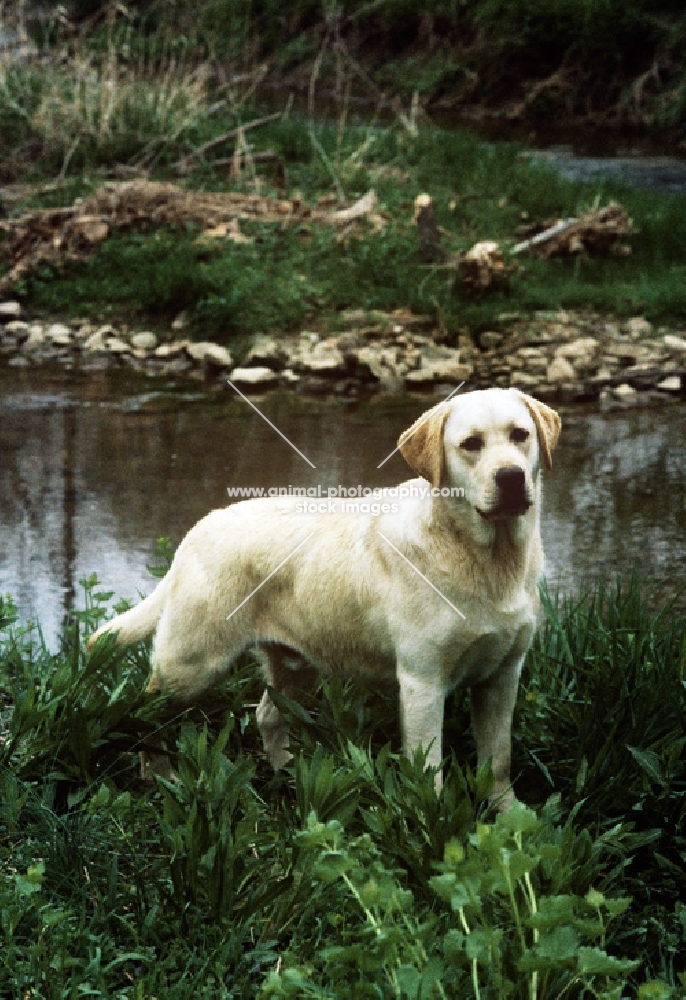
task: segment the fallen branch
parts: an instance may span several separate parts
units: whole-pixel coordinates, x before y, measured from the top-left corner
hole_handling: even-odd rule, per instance
[[[240,135],[282,118],[284,112],[278,112],[252,121],[232,129],[218,137],[209,141],[178,160],[174,167],[178,174],[187,173],[192,160],[202,156],[211,150]]]
[[[517,244],[511,250],[511,254],[517,254],[531,247],[544,243],[566,231],[578,221],[574,216],[565,220],[560,221],[532,237]]]
[[[349,208],[333,212],[330,216],[330,221],[337,224],[346,224],[354,220],[374,212],[378,201],[375,190],[371,189]]]
[[[571,256],[577,254],[623,256],[630,254],[631,248],[624,240],[633,233],[632,223],[625,208],[615,201],[603,208],[590,210],[577,218],[572,218],[554,223],[543,223],[543,231],[529,233],[541,227],[528,227],[518,234],[529,237],[513,247],[512,253],[517,254],[526,249],[532,249],[545,258],[556,256]]]

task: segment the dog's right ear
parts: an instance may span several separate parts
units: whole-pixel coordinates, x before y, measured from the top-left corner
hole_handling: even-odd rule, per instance
[[[398,440],[398,447],[401,453],[414,472],[431,483],[433,487],[439,487],[443,477],[444,461],[443,435],[445,422],[450,411],[445,403],[441,403],[425,413],[409,428],[401,434]]]

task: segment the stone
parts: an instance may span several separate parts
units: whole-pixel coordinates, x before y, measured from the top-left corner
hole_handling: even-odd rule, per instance
[[[40,324],[32,324],[29,328],[29,334],[23,346],[23,350],[33,351],[41,348],[45,343],[45,337],[42,325]]]
[[[251,347],[241,367],[266,367],[274,369],[282,368],[287,358],[287,353],[282,344],[274,338],[264,335],[257,335],[254,339]]]
[[[92,333],[84,342],[83,345],[84,349],[89,352],[103,352],[107,350],[105,336],[101,330],[108,328],[101,328]]]
[[[106,348],[110,353],[117,354],[126,354],[131,352],[131,345],[117,337],[110,337],[105,340]]]
[[[613,388],[612,392],[615,398],[625,400],[633,398],[637,395],[637,390],[627,383],[621,383],[621,384]]]
[[[74,332],[75,339],[79,341],[85,341],[94,333],[96,329],[92,323],[88,322],[82,322]]]
[[[187,312],[183,311],[173,320],[172,325],[172,329],[176,331],[184,329],[189,325],[189,318]]]
[[[229,380],[239,387],[260,388],[266,388],[278,385],[280,375],[269,368],[255,366],[253,367],[238,367],[232,370],[229,376]]]
[[[599,346],[599,342],[594,337],[585,337],[573,341],[567,344],[560,345],[555,351],[555,356],[565,358],[569,360],[580,360],[585,359],[596,352]]]
[[[69,346],[72,342],[72,336],[70,328],[63,324],[59,323],[53,323],[45,330],[45,336],[50,342],[56,346]]]
[[[652,332],[652,324],[648,321],[641,317],[634,317],[624,323],[624,331],[633,339],[637,339],[640,337],[649,336]]]
[[[459,361],[459,352],[455,351],[456,358],[423,358],[421,368],[406,373],[405,382],[408,387],[420,387],[429,386],[439,382],[460,383],[470,377],[473,370],[472,365]]]
[[[29,336],[30,326],[27,322],[20,320],[12,320],[4,325],[4,334],[9,335],[18,340],[24,339]]]
[[[166,358],[178,355],[185,351],[189,344],[189,340],[178,340],[161,345],[155,349],[154,354],[156,358]]]
[[[186,347],[186,352],[195,362],[203,362],[207,361],[220,367],[231,367],[233,360],[229,351],[220,345],[210,342],[189,342]]]
[[[432,360],[429,363],[433,371],[435,380],[446,380],[458,383],[467,379],[471,376],[473,369],[472,365],[460,361],[459,356],[453,359],[448,358]]]
[[[569,382],[575,379],[575,373],[573,368],[567,358],[556,356],[547,369],[547,381],[554,383]]]
[[[674,375],[675,376],[670,376],[657,383],[656,389],[663,391],[680,393],[682,389],[682,380],[680,376]]]
[[[536,375],[521,371],[517,371],[512,373],[510,380],[511,386],[522,389],[532,389],[540,384],[540,378]]]
[[[496,331],[485,331],[479,335],[479,341],[482,348],[497,348],[503,341],[505,336],[501,333]]]
[[[516,355],[526,360],[542,359],[547,361],[547,356],[544,351],[537,347],[524,346],[517,349]]]
[[[346,370],[345,360],[343,354],[338,347],[335,339],[331,338],[315,343],[308,342],[301,337],[301,344],[292,359],[294,366],[314,375],[323,376],[344,374]]]
[[[0,302],[0,323],[13,320],[18,320],[22,313],[22,308],[19,302],[13,301],[6,301],[4,302]]]
[[[31,363],[29,359],[21,355],[15,355],[8,360],[7,364],[11,367],[28,367]]]
[[[663,344],[670,352],[686,353],[686,338],[668,334],[663,337]]]
[[[149,350],[153,350],[157,347],[158,341],[157,337],[153,332],[147,331],[143,331],[133,335],[131,338],[131,344],[134,349],[146,351]]]
[[[531,349],[537,352],[532,355],[528,355],[522,356],[519,351],[516,355],[508,356],[507,361],[512,368],[516,368],[542,376],[546,375],[549,362],[546,355],[536,349]]]
[[[433,387],[435,380],[434,374],[432,370],[427,368],[416,370],[407,373],[405,377],[405,383],[408,388],[429,388]]]

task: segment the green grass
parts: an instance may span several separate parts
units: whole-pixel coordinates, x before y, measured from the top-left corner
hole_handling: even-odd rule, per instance
[[[331,682],[302,709],[287,702],[297,756],[284,775],[274,776],[262,756],[253,711],[261,689],[246,658],[206,706],[172,716],[161,699],[142,696],[149,664],[146,646],[119,651],[106,639],[88,656],[83,640],[102,618],[103,595],[94,579],[85,582],[85,609],[76,613],[58,654],[47,651],[36,632],[19,626],[9,599],[0,606],[0,934],[0,994],[4,997],[237,997],[426,997],[604,997],[682,997],[686,956],[686,854],[685,621],[668,610],[654,614],[636,585],[597,584],[588,595],[560,603],[545,597],[545,621],[527,659],[515,720],[515,781],[525,806],[494,822],[482,803],[492,781],[488,769],[473,773],[467,697],[452,697],[446,717],[446,743],[454,752],[438,799],[420,753],[412,762],[399,756],[395,692],[370,691],[357,683]],[[146,786],[139,777],[137,750],[159,747],[164,739],[178,777]]]
[[[196,233],[185,230],[111,236],[91,262],[66,267],[62,274],[47,269],[18,286],[28,307],[49,315],[119,314],[134,322],[164,324],[183,308],[188,311],[198,334],[226,341],[258,331],[288,332],[332,319],[342,308],[407,308],[439,316],[452,333],[465,325],[477,330],[493,325],[501,312],[590,307],[622,316],[641,314],[655,321],[680,325],[686,320],[686,197],[657,196],[605,181],[586,185],[564,182],[548,168],[523,160],[514,144],[486,144],[468,133],[426,128],[414,138],[397,125],[381,128],[318,126],[315,149],[306,122],[296,118],[264,128],[255,141],[259,147],[276,150],[285,162],[289,192],[298,191],[310,201],[331,190],[335,180],[349,200],[374,187],[389,221],[381,233],[362,230],[341,244],[334,229],[312,225],[300,229],[244,223],[243,229],[255,242],[241,246],[227,241],[212,248],[195,245]],[[618,259],[521,260],[522,269],[512,280],[510,292],[473,299],[456,290],[449,270],[421,264],[412,213],[414,197],[424,190],[433,195],[447,250],[458,253],[481,239],[499,239],[505,249],[515,243],[515,230],[525,213],[530,220],[565,217],[617,198],[626,205],[638,232],[631,257]],[[226,189],[225,172],[207,168],[192,181],[204,189]],[[173,160],[183,150],[179,146],[163,154]]]

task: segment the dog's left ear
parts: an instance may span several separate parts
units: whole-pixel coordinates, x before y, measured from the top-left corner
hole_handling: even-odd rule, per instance
[[[534,421],[536,427],[540,445],[545,460],[546,468],[550,469],[552,465],[552,453],[558,441],[561,429],[561,418],[557,412],[540,401],[522,392],[517,390],[520,397],[527,407]]]
[[[444,425],[450,411],[444,402],[425,413],[409,428],[401,434],[398,440],[398,448],[409,465],[417,474],[430,482],[433,487],[439,487],[443,476],[444,462],[443,435]]]

